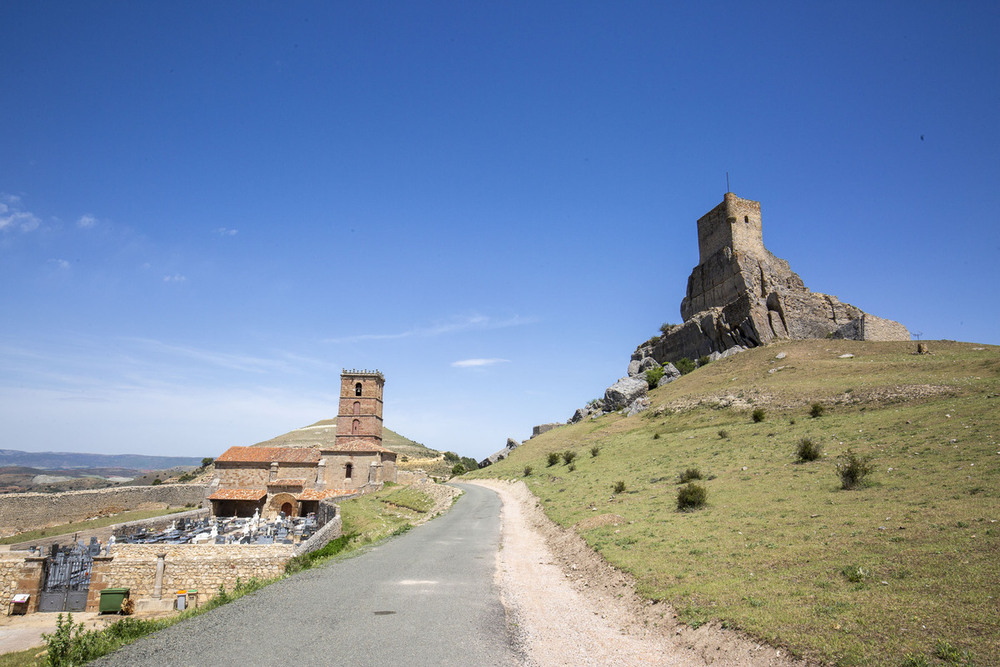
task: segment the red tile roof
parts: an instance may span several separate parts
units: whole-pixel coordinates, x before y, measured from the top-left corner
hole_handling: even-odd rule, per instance
[[[209,500],[232,500],[255,501],[259,501],[267,495],[267,491],[262,489],[243,489],[238,488],[234,489],[219,489],[208,497]]]
[[[296,496],[296,499],[302,501],[313,501],[352,495],[359,492],[355,489],[330,489],[323,491],[312,489],[307,489]]]
[[[336,442],[331,446],[323,446],[323,451],[342,452],[378,452],[394,454],[396,453],[384,447],[372,440],[356,439],[344,442],[340,441]]]
[[[266,463],[276,462],[281,463],[317,463],[321,457],[318,449],[311,447],[249,447],[235,446],[230,448],[216,459],[216,462],[233,462]]]

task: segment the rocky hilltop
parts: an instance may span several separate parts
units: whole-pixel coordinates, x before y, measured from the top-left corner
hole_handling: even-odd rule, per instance
[[[699,263],[689,276],[686,295],[681,304],[682,324],[664,328],[663,335],[641,344],[632,357],[634,362],[649,358],[661,364],[764,345],[778,339],[834,338],[877,341],[910,341],[910,334],[902,324],[868,314],[834,296],[810,291],[786,261],[773,255],[763,244],[760,202],[740,198],[732,193],[726,193],[722,202],[698,220]]]
[[[782,339],[834,338],[870,341],[909,341],[909,331],[900,323],[868,314],[834,296],[810,291],[786,261],[772,254],[763,244],[760,202],[741,198],[732,193],[726,193],[722,202],[698,220],[699,263],[689,276],[686,295],[681,303],[682,324],[663,326],[661,336],[654,337],[639,346],[631,356],[627,375],[606,390],[605,396],[576,411],[569,423],[611,411],[624,410],[631,415],[648,407],[647,382],[661,386],[682,375],[673,363],[686,360],[689,367],[702,358],[716,359]],[[663,368],[659,378],[647,378],[646,371]]]

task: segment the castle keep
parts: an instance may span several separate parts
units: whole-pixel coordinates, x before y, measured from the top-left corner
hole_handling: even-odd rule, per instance
[[[777,339],[801,339],[829,337],[858,340],[889,341],[910,340],[909,332],[902,324],[868,314],[849,304],[843,303],[835,296],[811,292],[786,261],[774,255],[763,246],[761,202],[741,198],[733,193],[726,193],[722,202],[698,220],[699,264],[692,271],[680,310],[684,322],[635,350],[633,362],[649,358],[661,363],[765,345]]]
[[[341,388],[335,438],[307,446],[273,446],[231,447],[215,460],[216,476],[212,483],[213,491],[208,497],[212,504],[212,514],[218,516],[251,516],[256,514],[269,519],[283,511],[287,517],[297,517],[318,511],[320,500],[349,496],[380,488],[385,481],[396,481],[396,454],[382,446],[383,421],[382,416],[384,377],[379,371],[345,370],[341,376]]]

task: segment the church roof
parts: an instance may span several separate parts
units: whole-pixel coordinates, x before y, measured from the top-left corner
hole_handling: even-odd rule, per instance
[[[358,489],[331,489],[323,490],[307,489],[296,495],[296,499],[300,501],[316,501],[328,498],[333,498],[352,495],[359,493]]]
[[[217,458],[215,462],[254,463],[318,463],[320,456],[319,450],[313,447],[255,447],[233,446]]]
[[[208,500],[229,500],[258,501],[267,496],[267,491],[263,489],[252,489],[237,488],[233,489],[221,489],[208,496]]]

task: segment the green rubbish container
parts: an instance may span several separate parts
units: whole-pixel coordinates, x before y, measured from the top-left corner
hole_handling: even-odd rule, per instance
[[[101,591],[100,596],[99,613],[120,613],[124,600],[129,596],[130,588],[108,588]]]

